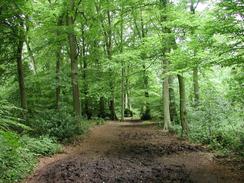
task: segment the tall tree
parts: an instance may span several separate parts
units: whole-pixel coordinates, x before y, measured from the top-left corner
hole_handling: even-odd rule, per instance
[[[125,64],[124,60],[121,60],[121,121],[124,121],[125,105],[125,93],[126,95],[125,86]],[[123,52],[124,42],[123,38],[124,39],[123,35],[124,33],[124,19],[123,15],[124,11],[123,2],[121,2],[121,6],[120,19],[120,51],[121,55]]]
[[[27,101],[26,97],[25,82],[24,78],[23,63],[22,56],[24,40],[25,40],[24,25],[24,21],[22,17],[22,15],[18,15],[18,19],[19,23],[17,32],[18,32],[17,48],[16,57],[17,64],[18,78],[19,84],[20,100],[21,106],[23,109],[27,109]]]
[[[108,29],[106,33],[106,39],[105,37],[106,43],[106,47],[108,59],[109,59],[112,64],[112,54],[113,50],[112,35],[112,23],[111,12],[108,8],[107,13],[107,15]],[[111,75],[110,80],[110,85],[111,97],[109,102],[110,118],[112,120],[116,120],[118,119],[115,111],[115,87],[114,78],[112,78],[112,75]],[[110,71],[112,74],[112,69],[110,69]]]
[[[193,69],[193,82],[194,98],[194,105],[197,106],[199,105],[200,96],[199,81],[199,76],[198,65],[196,65]],[[195,12],[198,5],[200,1],[201,0],[191,0],[190,9],[191,12],[194,16],[195,14]],[[196,49],[194,49],[193,52],[194,52],[194,56],[196,56]],[[193,29],[193,35],[195,31]]]
[[[163,67],[163,105],[164,123],[164,129],[167,130],[168,130],[171,123],[170,114],[170,109],[169,90],[169,75],[167,74],[169,69],[169,62],[167,56],[166,58],[166,53],[169,52],[170,48],[170,42],[167,35],[170,34],[170,29],[166,26],[165,23],[167,20],[167,15],[166,10],[168,2],[168,0],[160,0],[160,4],[161,16],[160,20],[164,23],[164,25],[162,25],[162,34],[163,34],[162,38],[163,43],[167,43],[169,45],[165,45],[162,51],[163,51],[163,59],[162,63]]]
[[[72,86],[73,100],[73,104],[74,112],[76,117],[79,118],[81,117],[81,112],[80,95],[78,79],[78,61],[77,42],[76,37],[74,29],[75,25],[75,0],[68,0],[68,7],[67,20],[67,24],[69,27],[68,37],[69,47],[69,54],[71,62],[71,80]]]
[[[62,48],[62,43],[59,39],[60,35],[61,34],[59,29],[63,24],[63,15],[62,15],[58,18],[57,23],[57,40],[58,38],[57,45],[58,43],[56,50],[56,88],[55,93],[56,99],[55,101],[56,105],[56,109],[59,110],[61,106],[60,107],[61,99],[61,72],[62,56],[62,52],[61,54]]]

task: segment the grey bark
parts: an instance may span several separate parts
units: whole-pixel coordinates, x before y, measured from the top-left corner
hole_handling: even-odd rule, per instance
[[[169,130],[170,125],[171,123],[170,114],[169,105],[170,107],[169,92],[169,76],[165,75],[163,81],[163,105],[164,121],[164,130]],[[168,70],[168,62],[165,57],[163,61],[163,73],[166,74]]]
[[[183,76],[178,74],[177,77],[178,77],[179,85],[180,104],[180,118],[182,129],[182,136],[188,136],[189,129],[187,119],[186,101],[186,97],[185,86],[184,78]]]

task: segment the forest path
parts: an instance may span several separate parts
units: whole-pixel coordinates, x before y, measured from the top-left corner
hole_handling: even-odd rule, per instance
[[[102,126],[98,126],[93,128],[87,137],[86,137],[74,147],[66,147],[64,153],[48,158],[42,158],[37,169],[33,175],[24,182],[30,183],[69,183],[73,182],[80,183],[103,183],[124,182],[128,183],[137,182],[149,183],[156,182],[180,182],[184,183],[191,182],[214,182],[225,183],[244,182],[241,172],[235,171],[228,166],[220,165],[214,161],[214,155],[201,146],[190,144],[188,142],[179,140],[174,136],[164,132],[151,124],[143,124],[139,122],[135,123],[126,122],[122,123],[118,122],[109,122]]]

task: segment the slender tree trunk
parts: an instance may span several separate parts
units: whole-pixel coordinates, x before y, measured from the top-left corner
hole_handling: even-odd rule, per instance
[[[26,38],[25,42],[27,47],[28,53],[32,63],[33,67],[34,74],[37,74],[37,68],[35,58],[32,50],[30,46],[29,39]]]
[[[164,76],[163,85],[163,99],[164,105],[163,109],[164,117],[164,130],[169,130],[170,125],[171,123],[170,114],[169,105],[170,107],[169,92],[169,76]],[[165,57],[163,61],[164,73],[164,74],[167,73],[168,69],[168,62]]]
[[[88,88],[87,73],[88,66],[86,56],[86,52],[85,37],[84,26],[82,29],[82,53],[83,69],[83,74],[82,72],[83,82],[84,83],[83,86],[84,101],[84,105],[83,112],[86,117],[86,118],[90,119],[91,117],[91,113],[89,109],[88,92]]]
[[[193,82],[194,98],[194,106],[197,107],[199,106],[200,99],[199,86],[198,68],[198,66],[196,66],[193,70]],[[189,2],[191,3],[190,6],[190,10],[193,15],[194,15],[197,7],[198,3],[194,6],[194,1],[192,0]],[[194,57],[196,54],[196,50],[194,50]],[[193,33],[195,32],[193,29]]]
[[[126,114],[128,117],[132,117],[131,107],[130,94],[130,84],[128,74],[129,76],[129,72],[130,66],[129,68],[128,64],[125,70],[126,74],[124,75],[126,75],[125,82],[125,111],[127,111]]]
[[[143,79],[144,93],[145,99],[144,104],[142,108],[142,114],[141,119],[144,120],[150,120],[151,118],[150,110],[149,95],[149,86],[147,73],[146,69],[146,65],[144,63],[143,65]],[[144,24],[143,15],[142,9],[140,9],[140,13],[141,21],[140,19],[141,25],[141,36],[143,40],[146,36],[145,28]],[[143,57],[142,59],[144,59]]]
[[[122,62],[121,67],[121,121],[124,121],[125,104],[125,65],[124,60],[120,61]],[[121,12],[121,18],[120,16],[121,21],[120,30],[120,53],[123,53],[123,42],[124,44],[123,37],[124,22],[123,17],[123,6]]]
[[[70,11],[68,12],[67,21],[68,25],[71,29],[72,31],[68,33],[69,46],[70,50],[69,51],[71,63],[71,81],[72,85],[73,101],[73,106],[75,115],[77,118],[78,120],[81,116],[81,111],[80,98],[80,94],[78,80],[78,59],[77,46],[76,37],[74,31],[74,7],[75,5],[74,0],[70,0],[69,3],[70,1],[69,7],[70,5]]]
[[[55,101],[56,105],[56,109],[59,110],[60,110],[61,96],[61,66],[62,59],[61,52],[62,48],[61,43],[62,42],[58,41],[58,46],[56,52],[56,89],[55,93],[56,99]],[[57,27],[61,26],[63,23],[63,16],[59,17],[59,19],[57,23]],[[57,37],[59,37],[60,36],[59,29],[57,32]]]
[[[111,75],[110,81],[110,85],[111,97],[109,102],[110,118],[112,120],[118,120],[115,110],[115,90],[114,92],[115,88],[114,79]],[[110,11],[107,11],[107,16],[109,28],[107,34],[107,55],[109,60],[112,61],[112,22],[111,18]],[[113,72],[110,68],[110,72],[112,73]]]
[[[185,87],[184,78],[183,76],[178,74],[177,77],[178,77],[179,85],[180,104],[180,118],[182,129],[182,136],[186,135],[187,136],[189,131],[187,119],[186,102],[186,96]]]
[[[25,109],[26,111],[27,109],[27,103],[25,87],[24,76],[22,60],[22,54],[24,41],[23,36],[24,38],[23,32],[20,36],[19,40],[18,41],[17,50],[17,54],[16,58],[17,64],[18,80],[19,85],[20,99],[21,108]],[[25,118],[25,115],[24,116]]]
[[[175,92],[173,86],[173,76],[169,76],[169,89],[170,105],[170,114],[171,122],[174,123],[178,122],[178,118],[176,106],[175,97]]]
[[[164,130],[169,130],[170,124],[171,126],[170,111],[170,105],[169,86],[169,77],[167,74],[169,66],[169,62],[166,57],[166,53],[169,52],[170,48],[166,46],[165,47],[163,50],[163,73],[164,77],[163,84],[163,105],[164,123]],[[170,2],[167,0],[160,0],[159,8],[161,12],[166,11],[167,4]],[[167,34],[171,32],[171,31],[167,26],[163,25],[161,25],[162,31],[163,34]],[[167,20],[167,16],[165,14],[161,14],[160,20],[161,22],[165,22]],[[164,41],[163,39],[162,41]]]
[[[60,49],[58,48],[59,50],[56,51],[56,90],[55,94],[56,98],[55,102],[56,104],[56,109],[59,110],[60,110],[61,104],[60,106],[61,100],[61,83],[60,85],[61,77],[61,47]]]
[[[122,61],[121,77],[121,121],[124,121],[125,103],[125,70],[124,61]]]
[[[198,71],[198,67],[195,67],[193,70],[193,80],[194,96],[194,105],[197,107],[199,104],[200,99],[199,88],[199,80]]]

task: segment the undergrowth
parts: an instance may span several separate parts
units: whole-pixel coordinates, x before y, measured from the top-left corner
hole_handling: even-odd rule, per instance
[[[37,158],[40,156],[45,156],[54,154],[61,150],[61,145],[54,140],[48,137],[32,138],[26,135],[22,136],[16,133],[12,132],[0,131],[0,183],[8,183],[17,182],[25,177],[29,173],[33,170],[34,167],[37,162]]]
[[[28,117],[28,121],[25,121],[14,116],[15,113],[17,117],[21,111],[12,105],[7,103],[3,103],[5,104],[0,106],[0,177],[0,183],[11,183],[18,182],[30,174],[38,161],[37,161],[40,156],[49,156],[59,152],[62,148],[61,144],[69,142],[76,137],[86,133],[91,126],[103,124],[104,120],[96,119],[91,121],[83,120],[79,123],[67,112],[64,109],[58,112],[54,110],[49,110],[37,113],[34,115]]]

